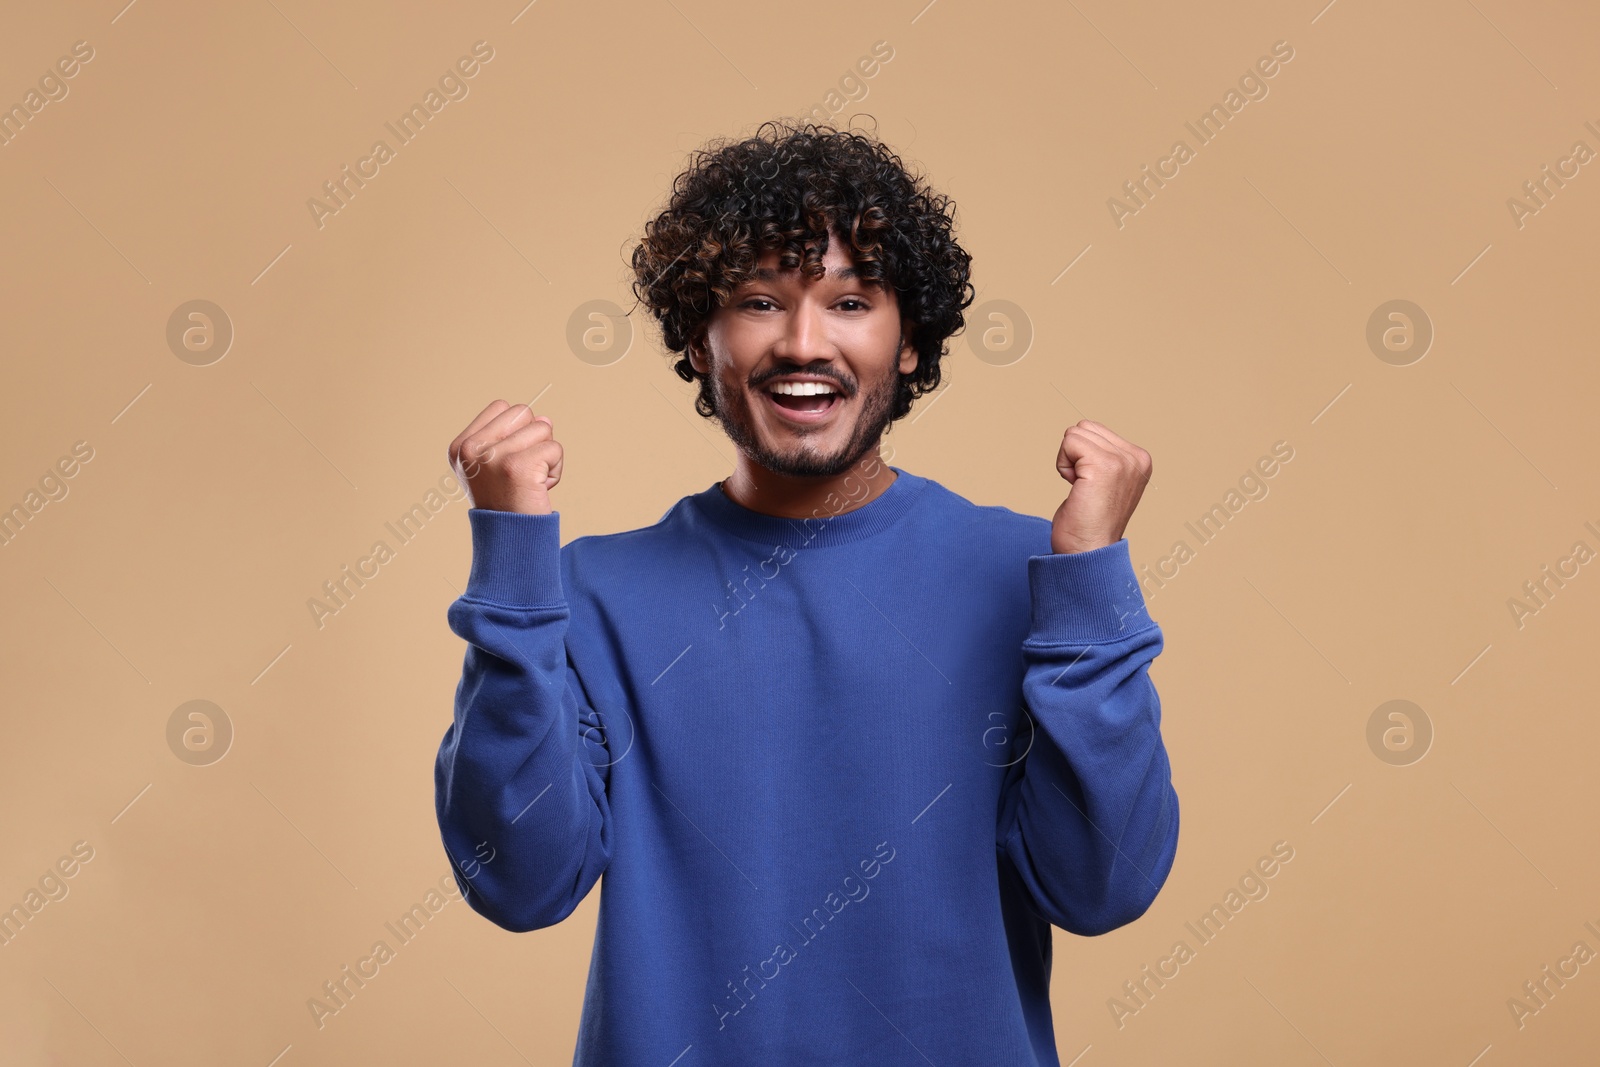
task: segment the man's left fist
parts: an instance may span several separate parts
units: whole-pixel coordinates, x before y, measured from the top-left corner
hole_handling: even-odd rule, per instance
[[[1052,524],[1052,551],[1058,553],[1082,552],[1110,545],[1120,540],[1153,470],[1150,454],[1097,422],[1085,419],[1066,430],[1055,466],[1072,487],[1066,499],[1056,512]]]

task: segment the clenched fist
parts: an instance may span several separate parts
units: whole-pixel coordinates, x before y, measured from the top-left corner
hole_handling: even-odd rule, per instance
[[[449,462],[465,488],[470,507],[538,515],[551,514],[553,509],[548,493],[561,479],[563,448],[553,437],[553,426],[548,416],[534,415],[526,404],[511,405],[499,398],[487,406],[449,446]]]
[[[1071,484],[1071,491],[1054,516],[1052,527],[1052,551],[1056,553],[1083,552],[1119,542],[1154,468],[1148,451],[1128,441],[1098,422],[1084,419],[1066,430],[1055,464],[1060,475]]]

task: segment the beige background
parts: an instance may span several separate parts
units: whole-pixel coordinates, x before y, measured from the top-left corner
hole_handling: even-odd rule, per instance
[[[10,6],[0,38],[0,103],[18,102],[81,39],[95,54],[0,152],[4,375],[0,507],[19,503],[80,440],[94,455],[0,552],[5,676],[0,907],[18,903],[79,840],[94,854],[0,954],[0,1045],[16,1065],[569,1063],[599,893],[557,928],[513,936],[453,901],[320,1030],[306,1004],[448,872],[433,815],[432,769],[464,653],[444,622],[471,555],[464,504],[452,500],[403,548],[386,530],[445,474],[445,444],[491,398],[540,399],[567,448],[562,538],[641,526],[729,472],[732,445],[698,416],[641,312],[625,355],[571,349],[568,319],[590,300],[630,307],[626,255],[691,148],[816,105],[867,121],[956,201],[979,295],[1020,312],[968,324],[1032,330],[1026,354],[953,340],[945,389],[892,431],[893,461],[982,503],[1050,516],[1067,489],[1051,465],[1065,426],[1091,416],[1150,450],[1156,475],[1128,531],[1136,565],[1153,567],[1182,539],[1194,554],[1148,602],[1168,641],[1154,668],[1184,821],[1176,867],[1144,919],[1095,940],[1056,932],[1055,1014],[1063,1064],[1574,1064],[1594,1057],[1600,965],[1588,965],[1519,1029],[1506,1001],[1600,926],[1592,775],[1600,565],[1589,563],[1519,629],[1507,602],[1582,542],[1600,551],[1593,304],[1600,164],[1589,163],[1520,228],[1506,202],[1581,141],[1600,151],[1599,17],[1579,2],[1019,4],[827,3],[773,9],[719,0],[362,5],[111,2]],[[1107,1005],[1279,840],[1296,850],[1269,887],[1120,1029]],[[321,229],[306,205],[480,39],[495,53],[451,102]],[[1280,39],[1295,58],[1120,229],[1106,201],[1156,159]],[[1420,304],[1436,334],[1423,359],[1397,367],[1368,348],[1368,316],[1394,298]],[[168,318],[196,298],[221,306],[236,335],[220,361],[191,366],[167,346]],[[1389,699],[1414,701],[1435,731],[1424,759],[1397,767],[1368,747],[1367,720]],[[223,708],[234,734],[221,761],[190,766],[167,745],[168,719],[196,698]],[[1210,544],[1187,530],[1280,440],[1295,454]],[[382,538],[396,556],[319,629],[306,602]],[[827,95],[880,39],[895,53],[851,100]]]

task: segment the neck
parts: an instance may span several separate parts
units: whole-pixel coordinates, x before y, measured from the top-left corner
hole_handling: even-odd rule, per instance
[[[854,465],[838,475],[819,477],[795,477],[775,472],[761,466],[741,453],[735,471],[721,485],[723,492],[734,502],[758,513],[788,518],[803,518],[814,515],[820,509],[834,515],[858,509],[879,496],[899,477],[881,457],[876,442]]]

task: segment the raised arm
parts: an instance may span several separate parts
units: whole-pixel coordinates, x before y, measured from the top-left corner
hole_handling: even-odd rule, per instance
[[[1178,830],[1178,803],[1160,730],[1160,701],[1147,670],[1164,645],[1161,631],[1147,613],[1123,533],[1154,468],[1150,454],[1097,421],[1084,419],[1065,430],[1055,466],[1072,488],[1051,522],[1050,554],[1029,557],[1031,627],[1022,649],[1025,662],[1023,696],[1034,726],[1030,749],[1003,784],[999,847],[1015,867],[1041,915],[1071,932],[1089,935],[1107,932],[1140,917],[1153,902],[1175,859]]]
[[[506,929],[525,931],[552,925],[571,913],[604,872],[611,850],[607,758],[603,727],[565,653],[569,611],[562,585],[559,516],[550,505],[548,491],[560,478],[561,452],[548,419],[499,400],[488,406],[450,446],[450,456],[476,506],[469,509],[473,555],[466,591],[447,610],[450,629],[468,643],[451,724],[442,739],[435,766],[436,812],[444,844],[463,893],[473,909]]]
[[[1080,935],[1102,934],[1139,918],[1153,902],[1175,859],[1179,825],[1178,802],[1160,729],[1160,702],[1147,670],[1164,645],[1160,629],[1146,613],[1124,539],[1095,550],[1033,557],[1028,562],[1032,609],[1031,628],[1022,648],[1025,664],[1023,695],[1033,732],[1019,735],[1027,754],[1011,770],[1002,797],[998,844],[1029,892],[1037,912],[1053,924]]]

